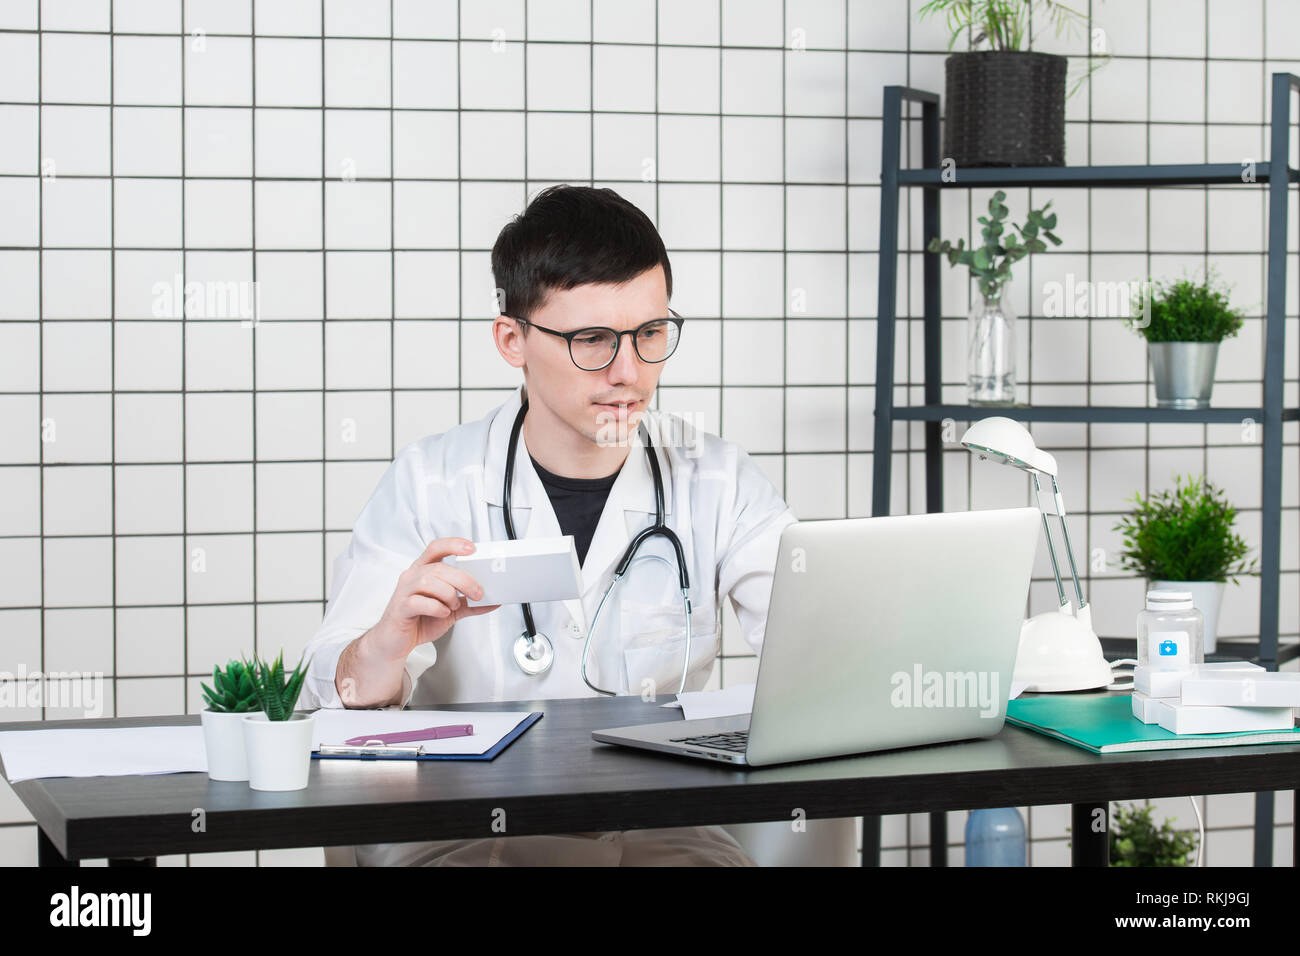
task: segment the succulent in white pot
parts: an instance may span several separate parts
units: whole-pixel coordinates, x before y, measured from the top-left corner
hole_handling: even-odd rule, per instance
[[[271,665],[254,656],[253,662],[246,664],[261,711],[245,716],[243,726],[250,787],[257,790],[282,791],[306,788],[311,761],[313,714],[294,712],[306,672],[306,661],[302,659],[292,673],[285,674],[281,653]]]
[[[200,683],[206,706],[201,715],[208,773],[211,779],[221,781],[244,781],[248,779],[243,726],[245,718],[259,708],[251,676],[242,661],[230,660],[224,670],[214,666],[212,686]]]
[[[1256,574],[1256,559],[1245,560],[1250,549],[1244,539],[1233,531],[1236,513],[1223,491],[1205,479],[1192,475],[1176,477],[1174,489],[1143,496],[1139,493],[1131,499],[1135,504],[1134,510],[1114,527],[1123,534],[1122,568],[1143,574],[1155,589],[1190,591],[1195,605],[1202,613],[1205,621],[1204,651],[1208,654],[1216,650],[1217,624],[1226,582],[1238,583],[1237,575]]]

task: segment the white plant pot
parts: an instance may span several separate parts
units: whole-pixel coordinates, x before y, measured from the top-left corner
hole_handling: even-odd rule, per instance
[[[1189,582],[1167,581],[1154,581],[1151,585],[1153,589],[1186,591],[1192,595],[1194,606],[1201,611],[1204,619],[1204,637],[1203,648],[1206,655],[1214,653],[1216,649],[1217,625],[1226,582],[1210,581]]]
[[[208,774],[211,780],[226,781],[247,781],[248,775],[243,725],[250,712],[230,713],[203,709],[201,716]]]
[[[287,721],[270,721],[264,712],[244,716],[243,728],[247,758],[249,786],[254,790],[285,791],[306,788],[311,762],[311,748],[314,719],[312,714],[295,713]]]

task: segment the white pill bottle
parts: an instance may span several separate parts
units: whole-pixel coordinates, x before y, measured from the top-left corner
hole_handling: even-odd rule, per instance
[[[1149,590],[1146,596],[1146,607],[1137,615],[1137,663],[1155,671],[1184,671],[1204,662],[1204,620],[1202,612],[1195,608],[1191,592],[1169,590]]]

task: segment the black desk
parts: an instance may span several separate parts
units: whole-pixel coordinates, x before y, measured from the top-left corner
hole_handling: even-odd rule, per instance
[[[671,719],[681,712],[631,697],[609,698],[447,705],[456,710],[541,710],[546,715],[493,762],[313,760],[308,788],[290,792],[255,792],[244,783],[213,782],[200,773],[147,776],[37,779],[13,785],[39,826],[42,866],[90,858],[149,858],[168,854],[500,836],[491,829],[495,812],[505,810],[508,835],[791,820],[799,807],[809,819],[1008,806],[1074,804],[1072,854],[1075,865],[1105,865],[1108,837],[1087,825],[1111,800],[1294,788],[1300,795],[1300,745],[1234,747],[1100,756],[1008,724],[996,738],[750,770],[738,769],[595,743],[591,729]],[[6,724],[5,730],[198,723],[192,716]],[[206,833],[191,830],[195,807],[206,811]]]

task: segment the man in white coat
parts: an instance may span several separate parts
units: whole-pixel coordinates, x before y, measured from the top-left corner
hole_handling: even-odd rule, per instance
[[[639,423],[644,420],[658,450],[665,496],[665,522],[679,537],[689,565],[692,631],[686,689],[704,687],[720,649],[719,614],[722,598],[731,599],[746,643],[760,652],[780,533],[795,517],[756,463],[738,446],[649,408],[661,373],[682,328],[669,308],[673,275],[662,240],[645,214],[609,189],[557,186],[544,191],[502,230],[491,256],[502,311],[491,327],[496,347],[510,365],[522,370],[524,384],[487,416],[407,445],[399,452],[357,520],[348,547],[335,562],[328,612],[306,651],[312,655],[300,706],[382,707],[595,696],[580,675],[580,657],[591,618],[631,537],[655,522],[655,492]],[[357,846],[361,865],[650,864],[753,865],[733,836],[717,826]],[[480,596],[478,582],[443,558],[472,551],[472,541],[504,540],[503,483],[509,434],[524,400],[528,402],[513,470],[512,517],[518,538],[576,536],[581,564],[582,599],[532,604],[535,625],[554,642],[554,664],[542,675],[528,676],[517,666],[511,646],[524,628],[521,605],[468,607],[460,595]],[[685,622],[671,544],[656,535],[637,554],[661,554],[668,561],[637,560],[605,608],[592,643],[590,670],[598,686],[632,694],[676,692],[684,665]],[[595,326],[628,333],[568,335]]]

